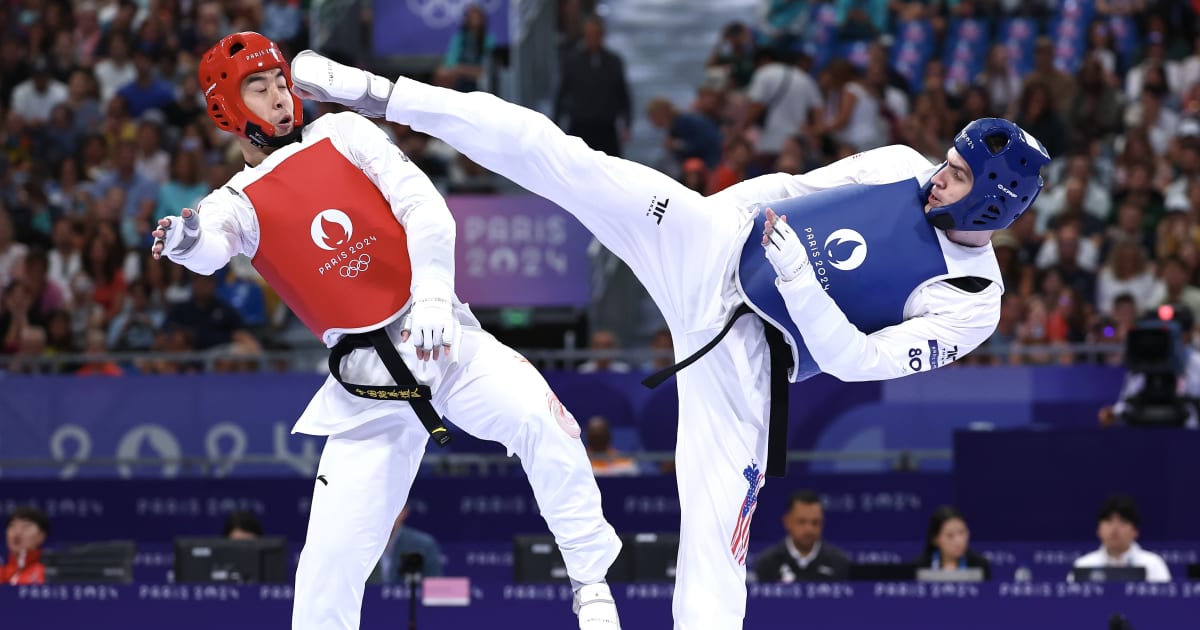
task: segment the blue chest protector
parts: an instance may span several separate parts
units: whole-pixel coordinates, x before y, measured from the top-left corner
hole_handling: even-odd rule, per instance
[[[869,334],[904,321],[903,309],[914,289],[948,272],[946,260],[934,228],[926,221],[919,183],[914,179],[883,185],[849,185],[769,204],[777,214],[785,217],[804,245],[818,281],[850,321],[863,333]],[[794,323],[775,284],[777,275],[765,257],[761,243],[766,211],[759,213],[741,253],[736,280],[751,309],[780,331],[792,350],[794,366],[790,381],[802,381],[821,372]]]

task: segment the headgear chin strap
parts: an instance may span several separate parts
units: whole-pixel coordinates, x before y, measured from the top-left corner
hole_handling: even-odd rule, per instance
[[[972,189],[963,200],[930,209],[926,214],[927,220],[936,227],[943,230],[978,231],[1005,229],[1033,203],[1043,186],[1040,169],[1050,162],[1050,158],[1043,145],[1027,132],[1007,120],[996,118],[984,118],[969,123],[955,138],[954,147],[970,168],[973,178]],[[932,184],[932,180],[923,190],[927,200]],[[938,170],[947,168],[944,162]]]

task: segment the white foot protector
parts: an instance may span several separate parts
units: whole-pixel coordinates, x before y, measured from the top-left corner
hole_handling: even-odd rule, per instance
[[[615,603],[607,583],[598,583],[583,586],[575,592],[573,607],[574,612],[578,615],[580,630],[620,630],[620,624]]]

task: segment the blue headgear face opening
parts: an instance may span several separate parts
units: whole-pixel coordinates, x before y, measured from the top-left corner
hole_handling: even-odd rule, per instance
[[[984,118],[969,123],[955,138],[954,147],[970,168],[973,178],[972,189],[963,200],[928,210],[927,221],[942,230],[979,231],[1005,229],[1033,203],[1043,186],[1040,169],[1050,162],[1050,158],[1043,145],[1031,135],[1013,123],[1000,118]],[[933,181],[925,186],[926,199]],[[938,172],[947,166],[944,162]]]

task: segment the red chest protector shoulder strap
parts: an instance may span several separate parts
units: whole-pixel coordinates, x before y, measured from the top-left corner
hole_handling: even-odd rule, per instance
[[[255,208],[260,228],[259,246],[252,262],[267,282],[313,333],[322,339],[327,331],[360,332],[375,329],[398,314],[410,298],[411,268],[405,232],[376,185],[325,138],[289,157],[243,190]]]

